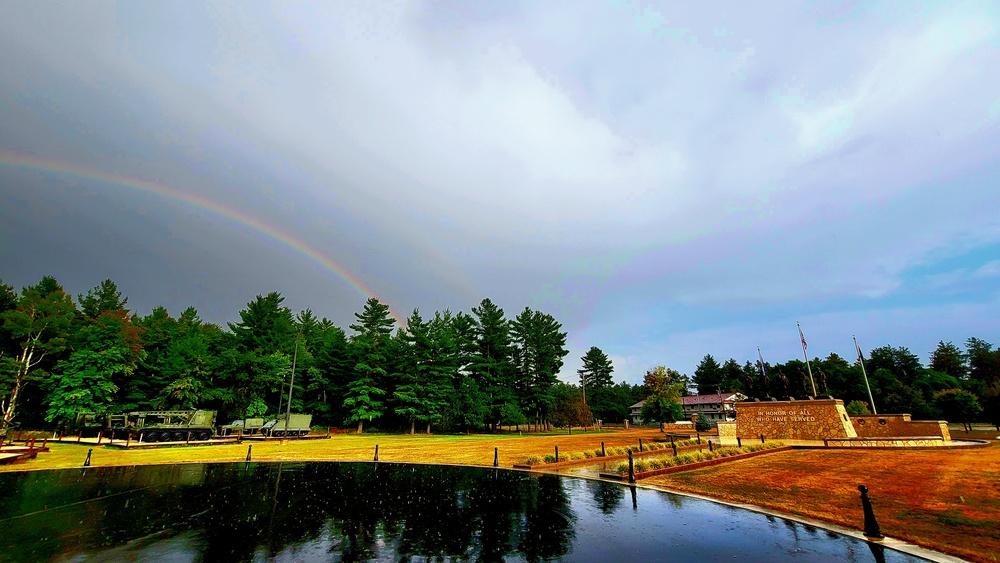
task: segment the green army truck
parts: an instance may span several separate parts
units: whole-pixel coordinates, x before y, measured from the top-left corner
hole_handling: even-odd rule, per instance
[[[287,426],[287,437],[304,436],[310,432],[310,427],[312,415],[306,414],[291,414]],[[286,416],[283,414],[276,418],[265,423],[261,430],[262,434],[269,437],[286,437]]]
[[[252,435],[259,433],[264,424],[264,418],[247,418],[233,421],[229,424],[221,426],[219,432],[220,436],[235,435],[235,434]]]
[[[116,434],[120,431],[129,433],[135,439],[141,442],[172,442],[192,440],[204,441],[213,437],[216,411],[199,410],[137,411],[128,413],[116,421],[115,428]]]

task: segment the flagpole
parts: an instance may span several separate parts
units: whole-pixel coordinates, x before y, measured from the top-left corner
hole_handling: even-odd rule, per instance
[[[799,321],[796,321],[797,326],[800,334],[800,339],[802,346],[804,357],[807,364],[807,368],[809,377],[813,392],[813,397],[817,397],[817,392],[813,378],[811,370],[811,366],[806,349],[807,347],[805,339],[800,327]]]
[[[861,366],[864,379],[869,397],[872,410],[872,414],[877,414],[877,411],[874,405],[874,401],[867,376],[862,354],[859,346],[856,339],[856,336],[852,335],[855,345],[858,356],[858,359]]]

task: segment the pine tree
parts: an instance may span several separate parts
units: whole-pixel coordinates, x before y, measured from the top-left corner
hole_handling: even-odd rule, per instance
[[[378,398],[386,395],[387,377],[386,365],[388,361],[385,353],[394,322],[390,314],[388,306],[373,297],[368,299],[361,313],[354,313],[358,322],[349,327],[357,333],[351,342],[357,350],[358,361],[354,367],[354,378],[348,385],[343,405],[348,410],[346,423],[358,422],[358,433],[362,433],[365,420],[371,421],[382,416],[385,412],[383,402]]]

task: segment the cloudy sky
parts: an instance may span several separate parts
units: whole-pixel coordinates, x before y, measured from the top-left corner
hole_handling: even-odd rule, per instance
[[[852,333],[866,349],[885,344],[906,346],[925,359],[939,340],[960,342],[973,335],[1000,344],[1000,7],[996,3],[744,2],[723,3],[591,2],[121,2],[0,2],[0,279],[19,287],[51,274],[75,294],[112,278],[140,315],[161,304],[176,314],[193,304],[209,322],[229,322],[258,293],[280,291],[293,311],[307,307],[346,328],[371,293],[405,317],[413,308],[467,310],[487,296],[513,315],[526,306],[553,314],[570,333],[564,379],[570,379],[587,347],[598,346],[614,358],[617,378],[639,383],[645,370],[660,363],[690,374],[703,354],[749,360],[759,346],[769,362],[802,357],[795,322],[801,321],[812,355],[852,355]]]

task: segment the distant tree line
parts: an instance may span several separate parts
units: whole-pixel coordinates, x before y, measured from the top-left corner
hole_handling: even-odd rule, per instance
[[[988,421],[1000,430],[1000,349],[980,338],[969,338],[962,349],[950,342],[940,342],[930,356],[930,366],[924,366],[918,357],[905,347],[882,346],[872,350],[865,361],[872,398],[879,413],[910,413],[914,419],[944,419],[954,422]],[[695,370],[692,380],[699,394],[722,392],[742,392],[752,399],[803,397],[812,395],[812,382],[816,385],[817,395],[843,399],[854,414],[869,413],[871,405],[861,366],[856,358],[852,363],[832,352],[827,357],[810,359],[813,379],[810,383],[806,362],[799,359],[776,364],[765,363],[763,371],[759,362],[739,364],[734,358],[720,364],[712,355],[705,355]]]
[[[488,298],[467,313],[437,312],[426,318],[415,309],[402,328],[396,325],[387,305],[369,298],[346,331],[307,309],[296,314],[284,305],[280,293],[260,294],[239,313],[239,321],[223,327],[203,321],[191,306],[174,317],[162,306],[142,317],[127,311],[127,299],[109,279],[74,299],[52,276],[19,291],[0,281],[0,427],[56,428],[82,411],[104,413],[162,409],[212,408],[224,419],[274,415],[285,410],[289,383],[294,375],[291,410],[313,414],[315,424],[404,430],[495,431],[503,425],[537,430],[570,424],[590,424],[594,417],[620,421],[627,416],[629,406],[643,397],[641,386],[612,383],[610,359],[595,347],[584,358],[587,399],[583,388],[557,380],[566,353],[566,333],[552,315],[526,308],[511,319]]]

